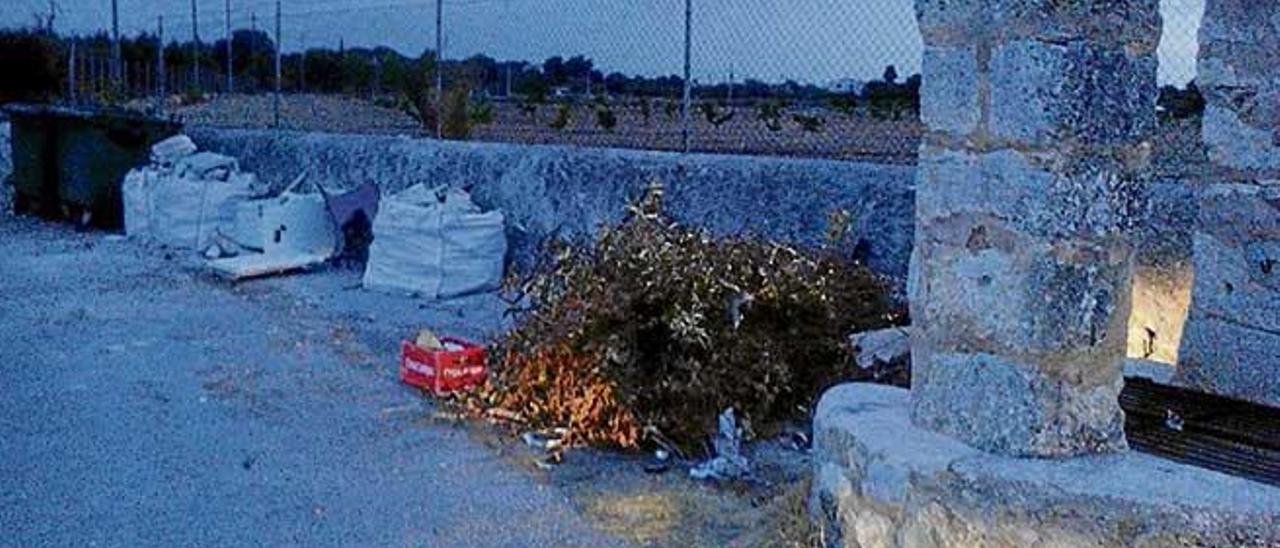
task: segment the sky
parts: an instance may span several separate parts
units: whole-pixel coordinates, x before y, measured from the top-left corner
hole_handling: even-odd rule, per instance
[[[794,80],[822,85],[840,78],[870,79],[880,77],[886,64],[895,64],[902,75],[919,72],[921,49],[912,0],[694,0],[693,74],[702,84],[753,78],[769,81]],[[541,60],[554,55],[588,55],[602,70],[645,75],[681,74],[682,70],[684,0],[445,0],[445,56],[452,59],[482,53],[501,60]],[[433,0],[283,0],[283,43],[285,51],[321,47],[386,45],[413,56],[435,44],[435,4]],[[1160,82],[1181,85],[1195,76],[1196,33],[1205,0],[1161,0],[1166,29],[1160,49]],[[122,33],[154,32],[158,15],[165,18],[166,37],[191,37],[191,0],[118,0]],[[54,27],[60,32],[88,33],[111,28],[111,0],[55,0],[58,9]],[[234,28],[250,28],[256,13],[258,29],[273,29],[274,0],[229,0]],[[224,36],[226,0],[196,0],[201,38],[209,42]],[[49,0],[0,0],[0,26],[31,25],[35,13],[49,11]]]

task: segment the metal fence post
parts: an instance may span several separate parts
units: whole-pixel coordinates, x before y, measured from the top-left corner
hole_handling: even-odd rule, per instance
[[[436,0],[436,99],[436,135],[438,140],[443,138],[444,79],[443,75],[444,69],[443,34],[443,0]]]
[[[281,36],[281,0],[276,0],[275,11],[275,33],[276,37],[275,50],[275,79],[274,108],[274,127],[279,128],[280,124],[281,92],[282,85],[281,54],[282,47]]]
[[[226,93],[231,94],[234,90],[233,67],[232,55],[233,55],[231,20],[231,7],[230,0],[225,0],[224,4],[225,10],[225,35],[226,43],[225,47],[227,59],[226,64]]]
[[[692,0],[685,0],[684,62],[684,72],[682,108],[682,148],[685,153],[690,152],[690,132],[692,87],[691,72],[692,18]]]
[[[70,47],[68,61],[68,88],[67,92],[68,98],[73,104],[76,100],[77,72],[77,41],[73,38],[70,42]]]
[[[158,45],[157,52],[156,66],[157,76],[157,110],[163,113],[166,94],[166,74],[164,58],[165,48],[163,15],[159,15],[157,19]]]
[[[113,87],[119,92],[122,87],[122,56],[119,31],[118,0],[112,0],[112,30],[111,63],[110,68],[112,83]]]
[[[192,27],[193,43],[192,47],[193,51],[192,60],[192,85],[194,90],[198,91],[201,89],[200,82],[200,42],[198,28],[198,16],[196,0],[191,0]]]

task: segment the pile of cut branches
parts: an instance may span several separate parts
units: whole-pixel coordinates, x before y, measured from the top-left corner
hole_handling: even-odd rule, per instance
[[[733,406],[755,434],[768,435],[784,421],[804,416],[822,388],[854,375],[845,337],[852,332],[885,327],[896,319],[884,283],[866,268],[830,253],[804,253],[785,246],[749,238],[717,239],[673,223],[661,214],[661,187],[654,186],[620,226],[606,230],[591,249],[556,244],[546,265],[531,278],[508,289],[523,307],[516,329],[493,348],[491,383],[466,401],[476,413],[500,409],[532,428],[568,428],[570,443],[636,448],[647,436],[673,444],[687,454],[703,454],[706,435],[714,431],[718,413]]]

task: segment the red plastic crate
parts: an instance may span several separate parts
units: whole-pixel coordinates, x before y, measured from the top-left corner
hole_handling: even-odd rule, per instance
[[[486,358],[487,354],[484,347],[459,339],[441,337],[441,342],[447,344],[451,343],[463,347],[458,350],[428,350],[420,347],[411,341],[403,341],[400,371],[402,382],[431,391],[437,395],[444,395],[473,388],[485,382],[487,378]]]

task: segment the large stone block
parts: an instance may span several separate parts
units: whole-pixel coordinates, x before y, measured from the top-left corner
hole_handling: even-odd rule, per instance
[[[1157,62],[1152,52],[1135,53],[1122,49],[1104,47],[1090,41],[1075,41],[1064,44],[1032,40],[1016,40],[997,46],[992,55],[990,70],[990,132],[996,138],[1039,147],[1054,147],[1060,140],[1069,139],[1092,144],[1136,144],[1148,139],[1156,126],[1155,103],[1157,96],[1155,77]]]
[[[1222,184],[1209,187],[1200,193],[1198,229],[1194,239],[1194,249],[1196,276],[1192,307],[1206,315],[1249,327],[1280,332],[1280,186],[1265,186],[1238,184]]]
[[[923,58],[923,71],[924,77],[921,92],[921,118],[929,129],[959,135],[967,135],[977,130],[981,119],[981,110],[979,88],[980,74],[976,50],[972,48],[944,48],[926,47]]]
[[[925,358],[922,367],[913,370],[912,416],[917,425],[957,437],[984,451],[1016,456],[1064,456],[1121,451],[1127,448],[1123,430],[1124,416],[1117,401],[1122,385],[1119,363],[1098,369],[1116,369],[1108,383],[1085,385],[1070,377],[1046,374],[1034,364],[1017,363],[991,354],[925,352],[912,358]],[[1099,370],[1094,375],[1108,372]]]
[[[1106,363],[1117,367],[1126,341],[1131,266],[1126,251],[1088,245],[1052,244],[1017,237],[983,236],[992,239],[959,246],[922,237],[917,243],[920,274],[910,303],[917,328],[914,345],[945,352],[988,353],[1012,357],[1026,364],[1039,363],[1044,373],[1072,378],[1077,382],[1100,383],[1115,371],[1103,371],[1100,378],[1088,372]],[[917,355],[917,363],[927,367],[928,359]]]
[[[1204,139],[1214,163],[1238,170],[1280,171],[1280,56],[1275,53],[1280,50],[1280,3],[1254,0],[1207,0],[1200,36],[1200,47],[1197,83],[1205,94],[1207,103],[1203,126]]]
[[[1224,321],[1193,310],[1184,334],[1179,366],[1175,381],[1180,384],[1208,392],[1242,399],[1273,406],[1280,406],[1280,332],[1259,330]]]
[[[1263,128],[1251,125],[1242,120],[1238,110],[1211,103],[1207,105],[1202,124],[1202,138],[1209,151],[1209,158],[1215,164],[1237,170],[1273,173],[1280,170],[1280,125]],[[1280,95],[1270,100],[1280,104]]]
[[[1059,42],[1088,38],[1117,47],[1129,47],[1142,50],[1155,50],[1160,33],[1161,23],[1158,0],[916,0],[915,4],[921,31],[927,44],[935,45],[972,43],[992,40],[999,41],[1027,38],[1036,38]]]
[[[932,226],[937,222],[961,215],[987,216],[1020,233],[1044,238],[1104,238],[1126,231],[1143,217],[1147,201],[1146,186],[1134,176],[1123,172],[1125,167],[1109,159],[1100,158],[1083,161],[1050,151],[1031,153],[1008,149],[985,153],[948,149],[926,145],[921,149],[916,197],[918,226],[923,233],[933,233]]]

